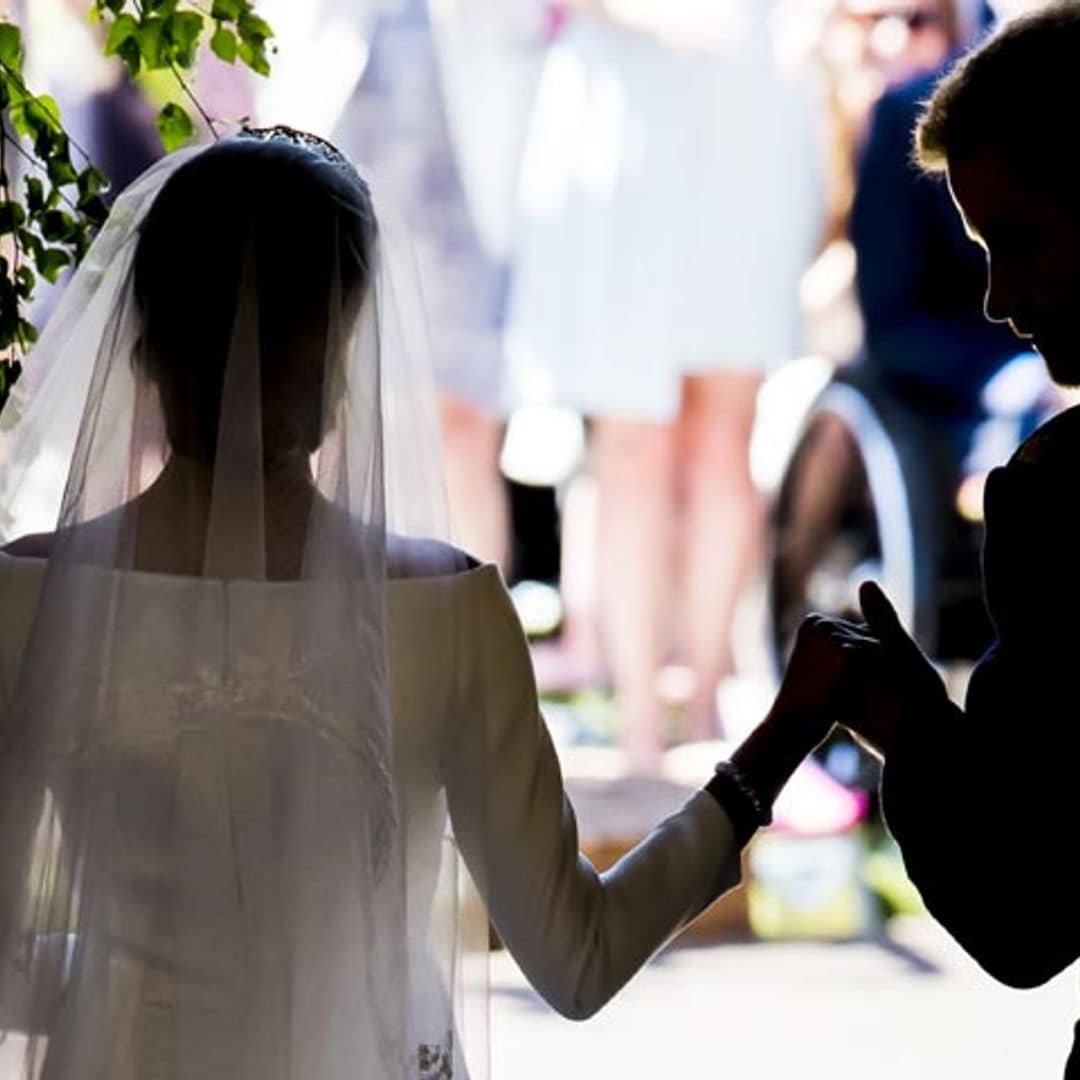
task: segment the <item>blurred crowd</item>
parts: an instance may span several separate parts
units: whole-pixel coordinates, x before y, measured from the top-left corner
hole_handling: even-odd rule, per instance
[[[933,81],[956,55],[1017,6],[970,0],[327,0],[260,0],[259,9],[278,32],[273,78],[260,81],[207,56],[199,66],[194,91],[222,126],[286,122],[334,139],[409,223],[422,276],[442,413],[450,505],[461,545],[503,566],[508,578],[548,577],[558,603],[554,615],[525,611],[551,637],[536,648],[537,671],[547,688],[611,687],[620,744],[633,771],[652,772],[671,739],[710,739],[726,731],[718,688],[739,666],[738,603],[769,557],[768,506],[750,463],[761,389],[781,368],[806,355],[886,385],[917,413],[965,422],[992,377],[1021,350],[1005,331],[982,321],[982,258],[963,236],[943,186],[917,177],[908,160],[910,127]],[[102,52],[87,0],[24,0],[29,82],[56,95],[79,139],[120,190],[161,152],[153,126],[154,106],[176,91],[167,74],[133,83]],[[785,538],[788,574],[806,577],[849,470],[845,431],[824,423],[815,432],[816,462]]]

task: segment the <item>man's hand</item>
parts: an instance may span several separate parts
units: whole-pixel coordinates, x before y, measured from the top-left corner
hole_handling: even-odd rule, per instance
[[[860,587],[860,602],[869,632],[881,643],[888,661],[894,665],[904,687],[917,697],[934,697],[947,698],[944,684],[933,665],[903,627],[889,599],[876,583],[867,581]]]
[[[906,709],[933,707],[948,700],[945,688],[934,667],[904,628],[884,592],[874,582],[865,582],[860,590],[860,601],[866,624],[859,643],[851,647],[848,684],[850,695],[842,722],[877,754],[887,757]]]

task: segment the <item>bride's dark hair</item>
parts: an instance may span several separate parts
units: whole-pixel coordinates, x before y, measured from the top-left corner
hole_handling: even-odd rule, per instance
[[[214,458],[224,377],[240,306],[253,304],[243,317],[257,318],[264,453],[268,459],[316,449],[322,440],[326,359],[335,344],[327,339],[331,326],[345,327],[358,310],[369,283],[377,227],[368,188],[357,172],[330,144],[288,128],[244,132],[212,146],[178,169],[162,189],[142,226],[135,261],[135,296],[144,328],[136,359],[159,389],[171,447],[186,456],[209,462]]]

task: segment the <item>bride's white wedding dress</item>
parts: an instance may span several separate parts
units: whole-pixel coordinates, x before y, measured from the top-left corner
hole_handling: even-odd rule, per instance
[[[498,934],[544,998],[566,1015],[584,1018],[604,1004],[662,944],[739,878],[738,852],[727,817],[711,794],[699,793],[608,873],[600,876],[580,854],[574,812],[566,799],[558,762],[538,706],[527,644],[497,569],[488,565],[450,576],[392,580],[388,616],[394,722],[394,776],[406,838],[410,991],[419,1078],[465,1077],[465,1062],[447,1022],[451,977],[442,920],[457,917],[436,904],[438,878],[457,860],[447,827],[478,874]],[[346,754],[274,677],[289,636],[290,584],[229,583],[132,573],[125,585],[134,616],[131,630],[152,640],[161,675],[133,688],[109,741],[136,761],[144,816],[157,761],[169,777],[173,755],[183,755],[182,788],[161,790],[161,800],[190,814],[186,827],[216,837],[202,882],[180,882],[154,870],[155,821],[116,817],[113,928],[127,939],[100,989],[108,1004],[95,1035],[113,1048],[111,1080],[154,1080],[169,1075],[153,1063],[170,1059],[187,1010],[195,1010],[203,1040],[185,1050],[186,1076],[222,1077],[245,1017],[235,1012],[252,992],[243,966],[233,963],[247,922],[265,905],[265,853],[246,846],[243,819],[258,810],[269,783],[292,783],[309,753]],[[44,562],[0,555],[0,593],[6,600],[0,647],[0,685],[7,686],[32,623]],[[202,607],[200,683],[178,687],[171,679],[166,658],[185,651],[154,634],[155,614],[177,604]],[[185,725],[184,712],[226,693],[249,697],[260,716],[260,730],[231,734]],[[195,903],[195,892],[205,916],[202,935],[180,941],[147,921],[167,893]],[[356,843],[352,822],[334,822],[320,856],[332,865],[336,848]],[[222,670],[221,656],[250,655],[247,671]],[[85,1031],[73,1027],[71,1053],[77,1057]],[[264,718],[276,712],[281,721],[270,728]],[[448,639],[460,644],[451,654],[443,647]]]
[[[254,132],[165,160],[127,190],[61,300],[0,423],[0,660],[0,1033],[19,1046],[21,1080],[476,1080],[486,1071],[483,1008],[486,921],[471,951],[461,854],[501,936],[545,998],[573,1017],[595,1011],[680,927],[739,876],[733,823],[710,793],[699,794],[604,876],[579,856],[577,830],[537,700],[527,644],[497,570],[473,565],[446,537],[437,422],[424,322],[407,248],[359,175],[333,148],[294,131]]]

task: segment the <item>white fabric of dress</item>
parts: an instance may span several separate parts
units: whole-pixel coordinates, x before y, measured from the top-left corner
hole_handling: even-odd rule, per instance
[[[507,321],[508,374],[505,389],[509,404],[558,402],[587,414],[666,423],[679,411],[683,375],[725,369],[763,373],[797,353],[800,324],[798,282],[820,237],[820,166],[813,94],[804,76],[783,70],[770,24],[774,2],[747,0],[739,6],[744,23],[728,48],[708,53],[675,47],[640,31],[623,28],[586,14],[574,16],[551,47],[541,79],[523,170],[518,246]]]
[[[417,1074],[422,1080],[483,1074],[484,1062],[468,1062],[455,1032],[442,1029],[451,980],[428,945],[434,920],[458,915],[432,909],[437,877],[462,853],[475,872],[496,930],[539,992],[561,1013],[581,1019],[599,1008],[675,933],[739,878],[739,856],[730,821],[711,794],[699,792],[610,870],[600,875],[579,852],[577,825],[540,710],[526,642],[497,568],[485,566],[450,575],[390,580],[387,619],[393,717],[394,777],[406,854],[411,1013],[418,1040]],[[229,863],[227,917],[209,918],[197,940],[171,941],[165,929],[144,926],[139,913],[160,908],[162,893],[191,891],[192,883],[155,878],[155,864],[139,846],[142,820],[126,821],[115,845],[125,856],[124,930],[131,935],[122,970],[113,971],[105,1040],[135,1044],[128,1060],[145,1063],[138,1073],[114,1074],[110,1080],[159,1080],[151,1063],[172,1053],[155,1041],[169,1038],[182,1011],[219,1008],[222,1031],[238,1021],[229,1011],[230,919],[257,910],[262,860],[244,847],[245,799],[258,800],[270,745],[255,734],[225,753],[200,751],[198,737],[176,723],[175,688],[165,677],[132,687],[121,714],[135,723],[108,736],[129,746],[144,787],[153,780],[155,757],[164,761],[187,747],[179,799],[201,804],[199,820]],[[251,694],[261,718],[276,714],[295,732],[295,753],[273,764],[276,770],[301,770],[310,744],[327,745],[314,720],[275,683],[274,671],[286,669],[294,583],[213,580],[143,572],[86,569],[90,589],[95,575],[124,573],[132,632],[145,636],[157,658],[191,650],[159,637],[177,623],[162,612],[201,607],[200,687],[188,687],[188,694],[214,695],[223,686],[222,657],[252,658],[232,692]],[[0,590],[6,601],[0,636],[0,703],[5,699],[33,622],[45,561],[0,554]],[[218,881],[195,883],[215,911],[223,910]],[[229,1079],[213,1069],[215,1046],[193,1048],[217,1080]],[[341,821],[327,846],[351,843],[349,821]]]

